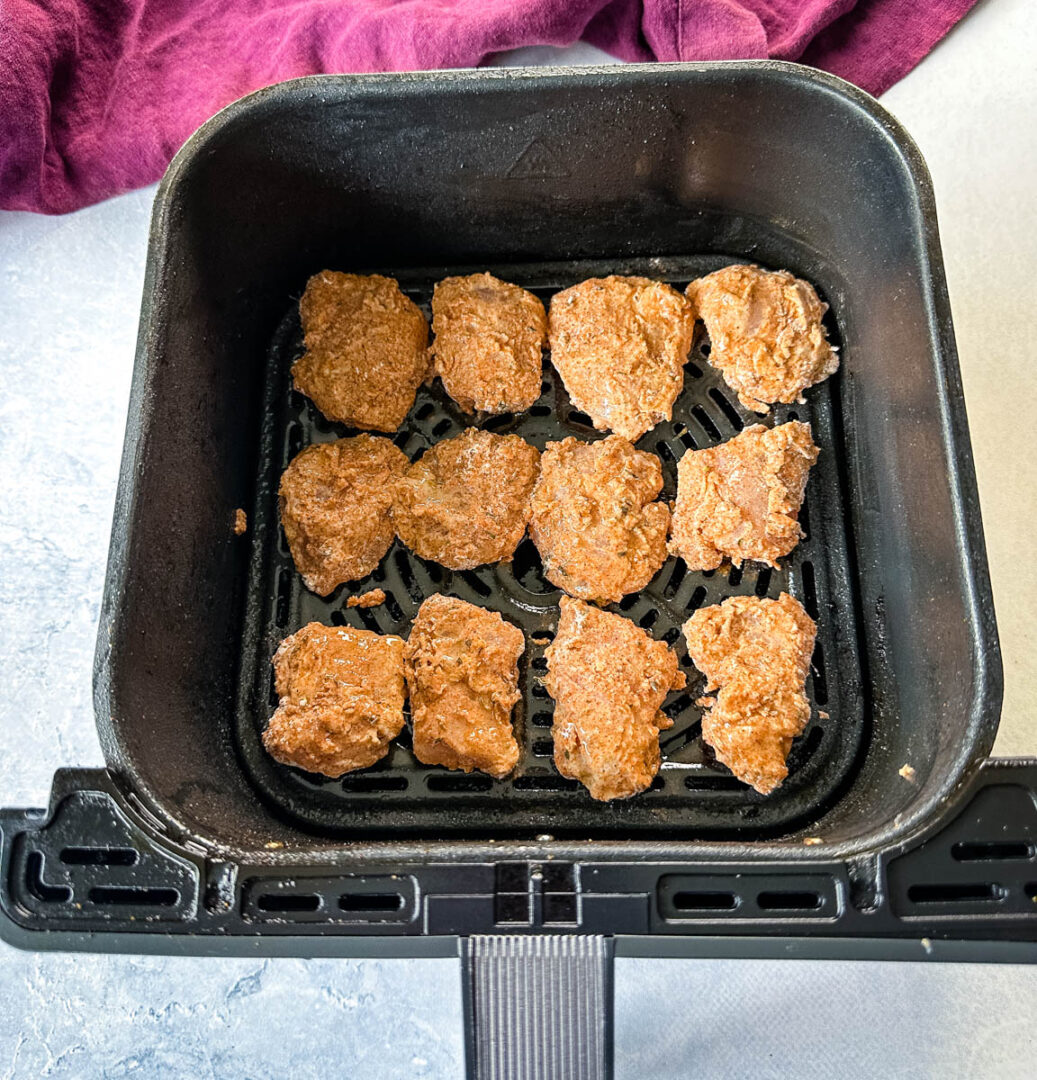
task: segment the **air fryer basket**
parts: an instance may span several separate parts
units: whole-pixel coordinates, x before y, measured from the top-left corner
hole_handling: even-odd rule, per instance
[[[27,947],[409,955],[467,950],[479,1067],[500,1031],[494,996],[531,978],[566,1021],[550,1037],[591,1048],[581,1076],[608,1065],[599,1030],[565,1002],[566,972],[580,971],[590,1001],[608,1001],[607,958],[615,952],[944,956],[965,941],[971,957],[1033,959],[1037,762],[988,762],[998,717],[1001,672],[975,485],[929,180],[912,142],[872,99],[834,78],[789,64],[737,63],[614,68],[315,77],[268,88],[226,109],[192,137],[169,169],[156,200],[138,350],[96,661],[95,710],[108,768],[58,773],[48,811],[3,811],[0,932]],[[823,450],[807,494],[808,538],[779,574],[689,574],[672,559],[649,588],[619,608],[667,641],[690,609],[734,593],[791,591],[817,610],[821,630],[812,683],[814,725],[795,746],[789,783],[767,800],[732,782],[702,751],[692,687],[666,705],[678,723],[664,736],[667,761],[653,790],[629,802],[601,806],[558,778],[546,754],[550,705],[539,684],[544,641],[529,641],[518,721],[525,751],[516,778],[500,783],[417,766],[404,740],[378,768],[324,784],[265,759],[256,739],[271,709],[268,661],[278,638],[313,618],[404,632],[422,596],[442,589],[497,609],[542,639],[553,627],[554,598],[527,542],[511,566],[450,575],[395,546],[372,579],[392,596],[381,609],[345,610],[345,589],[324,601],[300,588],[275,521],[277,474],[298,446],[344,433],[289,390],[287,369],[300,344],[294,304],[309,274],[324,267],[390,272],[422,303],[438,276],[484,267],[547,295],[594,273],[635,272],[679,283],[732,259],[788,268],[813,281],[830,304],[830,332],[841,345],[841,372],[768,421],[809,418]],[[673,460],[685,447],[721,441],[749,419],[700,355],[693,357],[676,415],[639,444],[662,455],[672,491]],[[543,441],[567,433],[593,436],[546,369],[543,399],[526,415],[479,423]],[[398,440],[409,454],[468,423],[436,389],[423,390]],[[237,507],[250,512],[244,538],[231,530]]]

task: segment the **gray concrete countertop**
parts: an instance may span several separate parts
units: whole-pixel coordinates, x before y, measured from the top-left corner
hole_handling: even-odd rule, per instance
[[[0,477],[0,799],[3,805],[43,806],[56,766],[102,764],[91,712],[90,671],[131,371],[153,188],[60,219],[0,213]],[[460,1077],[463,1069],[459,967],[453,960],[267,960],[28,954],[0,945],[0,1077],[356,1077]],[[998,754],[1037,754],[1037,580],[1025,580],[1017,553],[1029,551],[1037,518],[1037,439],[1010,435],[1037,394],[1037,366],[1027,328],[1034,315],[1033,278],[1037,271],[1037,40],[1033,7],[1025,0],[984,0],[945,43],[883,99],[917,139],[934,176],[1005,661],[1005,705]],[[1030,1076],[1037,1051],[1037,969],[1002,965],[623,959],[616,970],[616,1063],[618,1076],[921,1077]],[[505,62],[599,62],[601,53],[579,46],[572,50],[522,50]]]

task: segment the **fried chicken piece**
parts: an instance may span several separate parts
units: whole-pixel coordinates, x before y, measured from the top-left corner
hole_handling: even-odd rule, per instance
[[[693,340],[695,320],[692,307],[681,294],[668,285],[638,277],[613,276],[588,280],[556,294],[551,300],[549,321],[552,361],[561,376],[572,403],[588,414],[597,430],[610,430],[634,442],[660,421],[671,419],[673,406],[683,387],[683,369]]]
[[[400,291],[396,280],[378,275],[367,276],[325,271],[310,278],[299,305],[306,352],[292,367],[295,389],[310,397],[328,419],[359,428],[395,433],[413,404],[416,391],[428,374],[428,325],[420,309]]]
[[[839,361],[820,321],[828,306],[820,301],[813,286],[785,271],[768,272],[752,265],[727,266],[691,283],[685,293],[709,333],[711,349],[709,363],[720,370],[727,383],[738,392],[740,403],[754,411],[767,414],[770,404],[802,401],[803,389],[822,381],[838,369]]]
[[[783,592],[776,600],[749,596],[731,596],[722,603],[700,609],[683,625],[691,658],[708,681],[705,688],[709,692],[747,671],[770,685],[786,684],[801,690],[806,683],[817,627],[798,600]]]
[[[543,683],[555,702],[553,728],[555,766],[562,775],[582,782],[596,801],[626,798],[648,788],[660,767],[659,733],[674,723],[659,709],[668,693],[685,685],[675,652],[622,616],[606,612],[578,600],[562,596],[557,636],[545,652],[549,667]]]
[[[484,273],[461,277],[450,277],[436,284],[432,304],[434,338],[434,373],[440,377],[448,394],[465,412],[482,411],[493,413],[518,412],[529,408],[541,394],[542,350],[547,341],[547,318],[542,302],[528,291]]]
[[[691,570],[710,570],[719,567],[726,556],[737,567],[747,558],[778,567],[777,559],[789,555],[803,534],[797,520],[810,468],[819,455],[808,424],[794,421],[769,429],[757,424],[748,428],[732,439],[715,447],[684,453],[678,464],[678,491],[673,513],[669,551],[683,558]]]
[[[307,587],[320,595],[328,595],[340,584],[363,577],[375,569],[395,538],[391,511],[393,485],[408,463],[404,454],[386,438],[363,434],[327,443],[310,445],[295,457],[282,475],[279,490],[282,523],[295,564]]]
[[[810,706],[804,690],[817,627],[798,601],[783,592],[777,600],[738,596],[696,612],[683,626],[691,658],[707,679],[706,692],[720,688],[715,698],[705,697],[698,702],[708,707],[702,718],[702,737],[734,775],[766,796],[776,789],[787,776],[786,760],[793,739],[802,732],[810,718]]]
[[[666,536],[671,514],[665,503],[654,501],[663,487],[662,466],[654,455],[635,449],[627,439],[616,435],[589,444],[570,437],[558,443],[548,443],[542,456],[540,478],[533,493],[530,534],[542,558],[547,579],[574,597],[603,603],[614,602],[648,584],[667,558]]]
[[[455,437],[438,443],[405,470],[394,486],[393,518],[400,539],[421,558],[433,560],[455,571],[511,559],[524,534],[530,515],[530,498],[539,470],[540,452],[516,435],[503,436],[470,427]]]
[[[524,650],[523,632],[496,613],[457,599],[438,594],[425,599],[418,612],[405,650],[406,678],[410,692],[414,754],[423,763],[471,772],[475,768],[499,779],[513,770],[521,753],[511,725],[511,712],[518,699],[518,661]]]
[[[330,627],[314,622],[284,640],[274,656],[275,684],[280,702],[263,735],[264,746],[277,761],[334,778],[375,763],[387,754],[390,742],[403,729],[405,692],[403,666],[404,639],[346,627]]]
[[[817,626],[799,602],[785,592],[776,600],[746,596],[731,597],[719,604],[700,609],[686,622],[684,629],[693,661],[707,679],[707,692],[735,679],[741,672],[751,672],[763,682],[775,685],[782,683],[802,689],[808,673]]]

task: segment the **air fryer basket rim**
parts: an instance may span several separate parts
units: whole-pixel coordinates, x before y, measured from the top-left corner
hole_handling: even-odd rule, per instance
[[[735,61],[719,63],[609,66],[580,68],[492,69],[396,74],[310,76],[267,87],[231,104],[200,127],[176,155],[158,189],[152,221],[134,377],[113,528],[94,681],[106,680],[110,646],[103,623],[118,608],[128,569],[125,547],[119,543],[133,516],[139,476],[139,439],[155,403],[148,394],[146,370],[156,352],[160,330],[155,308],[155,285],[163,271],[173,194],[193,160],[205,154],[215,137],[244,114],[284,95],[306,94],[330,87],[362,90],[389,85],[402,94],[428,88],[478,87],[498,92],[517,84],[595,80],[608,84],[662,84],[720,70],[734,79],[744,72],[774,80],[776,88],[790,81],[812,84],[867,116],[899,154],[912,181],[923,227],[926,318],[941,358],[938,387],[944,439],[956,447],[949,474],[962,557],[967,563],[967,598],[976,662],[974,694],[969,726],[975,748],[967,761],[909,815],[840,844],[824,844],[810,848],[779,841],[752,845],[760,858],[829,859],[865,853],[924,831],[975,775],[993,744],[1002,691],[1002,673],[971,452],[939,241],[932,185],[920,152],[899,123],[871,96],[839,78],[803,66],[777,61]],[[416,842],[404,839],[386,842],[330,843],[327,851],[308,856],[315,861],[345,865],[356,860],[374,861],[432,857],[466,860],[500,859],[505,850],[533,859],[549,849],[535,841],[481,841]],[[123,751],[109,717],[98,712],[97,721],[107,761],[112,762],[119,786],[182,836],[193,836],[192,829],[167,808]],[[647,858],[730,859],[731,846],[723,842],[655,841],[638,843]],[[552,857],[587,858],[586,842],[555,840],[549,845]],[[630,857],[630,842],[594,841],[595,859]],[[263,858],[270,866],[291,865],[291,854],[267,852]]]

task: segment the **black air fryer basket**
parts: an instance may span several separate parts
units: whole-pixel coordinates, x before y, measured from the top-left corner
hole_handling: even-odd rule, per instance
[[[58,772],[49,809],[2,812],[2,934],[25,948],[335,955],[465,955],[478,1070],[504,1076],[500,1048],[522,1039],[546,1052],[577,1045],[586,1075],[608,1067],[603,1030],[612,954],[884,956],[1030,960],[1037,954],[1037,761],[989,761],[1001,700],[1001,670],[970,450],[929,179],[913,143],[875,101],[839,80],[793,64],[755,63],[307,78],[261,91],[222,111],[190,140],[171,166],[156,198],[135,373],[96,661],[95,710],[108,768]],[[277,523],[276,486],[283,465],[305,444],[346,434],[290,389],[289,366],[302,348],[296,301],[309,274],[324,268],[391,274],[422,305],[441,276],[486,268],[547,298],[554,290],[603,273],[637,273],[679,284],[733,260],[789,269],[818,285],[843,367],[800,406],[779,406],[766,422],[809,419],[823,453],[810,479],[803,521],[808,536],[781,569],[694,573],[672,558],[649,588],[615,607],[678,650],[692,683],[668,700],[663,767],[651,790],[628,802],[601,805],[555,771],[550,756],[551,701],[540,682],[558,603],[527,540],[509,565],[453,574],[396,546],[362,588],[383,587],[387,603],[371,610],[345,608],[345,588],[323,600],[300,586]],[[504,782],[418,765],[405,736],[377,767],[331,782],[274,764],[257,741],[273,706],[269,660],[279,640],[312,619],[406,634],[421,599],[439,590],[502,612],[528,634],[516,723],[524,753],[515,776]],[[695,677],[678,630],[693,609],[735,594],[777,595],[784,588],[799,597],[820,625],[810,684],[814,720],[792,750],[789,781],[767,799],[736,782],[703,751]],[[676,413],[637,444],[661,456],[670,495],[683,450],[722,442],[753,420],[708,365],[703,345],[693,353]],[[566,433],[597,438],[546,365],[542,399],[527,413],[475,422],[543,444]],[[470,423],[437,388],[423,389],[396,441],[409,456]],[[556,1020],[548,1031],[510,1001],[530,987]],[[249,513],[244,537],[231,529],[237,507]]]

